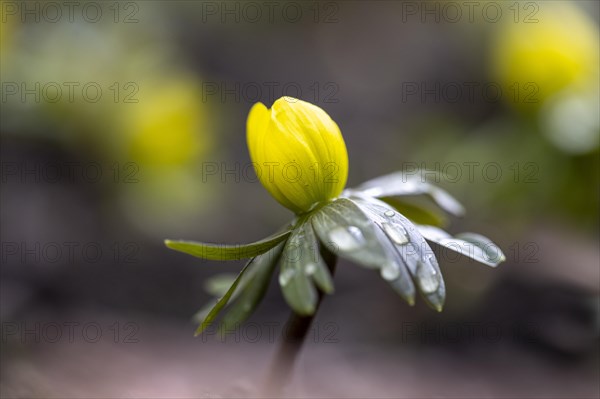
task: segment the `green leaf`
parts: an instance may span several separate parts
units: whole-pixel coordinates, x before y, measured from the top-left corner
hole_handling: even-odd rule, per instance
[[[457,253],[475,260],[490,267],[495,267],[505,260],[505,256],[499,247],[489,239],[481,235],[473,233],[464,233],[458,234],[454,237],[443,230],[433,226],[424,226],[417,226],[422,235],[428,240],[451,250]]]
[[[441,279],[439,288],[435,292],[426,294],[421,291],[422,296],[427,304],[432,308],[439,312],[443,310],[444,305],[446,296],[446,290],[445,285],[443,279]]]
[[[177,251],[183,252],[196,257],[204,259],[224,261],[225,260],[239,260],[254,257],[267,251],[287,238],[290,233],[289,229],[281,233],[276,234],[262,240],[250,244],[228,245],[187,241],[165,240],[166,246]]]
[[[393,253],[396,261],[395,262],[386,264],[380,271],[381,277],[388,282],[393,289],[412,306],[414,306],[416,290],[410,273],[406,265],[399,252],[395,250],[393,244],[381,226],[377,225],[376,231],[380,242],[386,248],[389,253]]]
[[[366,267],[378,269],[382,277],[402,296],[412,305],[414,301],[415,289],[409,273],[405,266],[401,257],[383,231],[356,203],[347,198],[341,198],[321,209],[314,215],[312,220],[315,231],[325,246],[335,253]]]
[[[339,199],[323,207],[312,216],[311,221],[315,231],[321,242],[335,254],[369,268],[379,269],[385,264],[394,260],[380,243],[376,231],[376,227],[355,203],[346,198]]]
[[[283,295],[286,301],[295,312],[302,315],[310,315],[314,313],[318,300],[317,292],[314,287],[315,283],[322,292],[329,294],[334,291],[333,279],[327,265],[321,255],[319,242],[314,232],[310,221],[305,221],[296,228],[287,242],[283,256],[279,279]]]
[[[236,279],[236,275],[231,273],[222,273],[210,277],[204,280],[203,286],[205,291],[211,295],[216,297],[220,297],[224,295]]]
[[[318,299],[318,295],[311,276],[306,271],[310,264],[316,264],[320,261],[320,256],[318,252],[318,243],[309,239],[306,234],[308,222],[305,222],[294,230],[290,238],[287,242],[283,253],[279,277],[279,282],[284,298],[291,308],[299,315],[311,315],[315,312]]]
[[[326,263],[321,259],[321,261],[314,264],[314,270],[315,271],[311,270],[312,264],[308,266],[305,272],[311,274],[314,281],[317,287],[323,292],[327,294],[332,294],[335,290],[332,276],[330,271]],[[310,228],[312,229],[312,225]]]
[[[423,237],[412,222],[385,203],[374,198],[361,195],[354,198],[357,203],[385,233],[390,242],[391,242],[417,284],[427,303],[438,311],[442,309],[445,297],[445,288],[443,278],[437,261],[433,252]]]
[[[194,324],[201,324],[206,318],[214,306],[214,301],[209,303],[204,304],[204,306],[193,315],[191,319]]]
[[[304,247],[303,253],[306,253],[306,258],[303,263],[304,267],[304,273],[312,277],[318,288],[322,291],[327,294],[333,293],[334,289],[333,279],[330,270],[322,256],[321,249],[322,249],[310,222],[306,222],[301,226],[302,240],[302,244]]]
[[[504,254],[500,248],[493,242],[488,238],[480,234],[474,233],[465,232],[465,233],[456,234],[455,238],[463,240],[472,244],[476,247],[481,249],[485,254],[488,262],[493,263],[497,266],[499,263],[503,262],[507,259]]]
[[[208,313],[206,317],[202,322],[195,332],[194,336],[198,336],[211,324],[221,311],[226,305],[231,298],[240,282],[251,264],[253,263],[254,259],[253,259],[248,262],[240,272],[235,280],[231,286],[223,296],[217,300],[215,305]]]
[[[367,195],[378,198],[425,195],[435,202],[440,208],[449,213],[458,216],[462,216],[465,211],[463,206],[453,197],[446,191],[425,181],[419,172],[417,175],[400,172],[385,175],[368,181],[359,186],[355,190]],[[349,190],[350,194],[353,190]]]
[[[253,259],[251,268],[244,278],[237,291],[235,297],[220,324],[219,331],[226,331],[236,327],[236,325],[246,320],[254,311],[263,298],[268,288],[271,277],[281,255],[284,244],[280,243],[267,252]]]

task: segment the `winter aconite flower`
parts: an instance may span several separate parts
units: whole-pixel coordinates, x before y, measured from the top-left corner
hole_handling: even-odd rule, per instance
[[[509,17],[497,26],[496,39],[492,49],[491,65],[494,76],[502,86],[505,100],[528,116],[537,121],[540,132],[554,145],[563,152],[573,155],[592,153],[598,149],[600,142],[600,121],[598,117],[600,102],[600,35],[598,23],[588,15],[579,2],[565,2],[545,1],[530,4],[539,9],[535,16],[518,23]]]
[[[563,90],[587,90],[594,87],[597,91],[600,60],[598,50],[599,44],[597,23],[582,11],[576,2],[550,2],[539,3],[539,13],[524,22],[517,23],[510,18],[506,18],[498,27],[497,41],[493,47],[492,57],[494,74],[503,85],[505,92],[511,95],[504,96],[514,104],[521,106],[538,106]]]
[[[340,195],[345,185],[348,172],[348,159],[344,141],[338,126],[321,108],[306,102],[288,97],[279,98],[269,110],[261,102],[253,106],[248,117],[247,126],[247,139],[250,155],[260,180],[265,187],[278,202],[298,214],[306,212],[319,203],[327,201]]]
[[[493,267],[505,260],[501,250],[488,239],[474,233],[464,233],[453,237],[437,226],[438,217],[431,217],[431,207],[456,215],[462,214],[463,207],[446,192],[421,179],[419,174],[395,173],[371,180],[354,189],[344,189],[348,166],[345,146],[339,128],[321,108],[302,101],[286,97],[276,101],[270,110],[260,103],[253,107],[248,118],[248,143],[251,156],[256,165],[267,163],[287,164],[294,161],[304,173],[312,165],[332,163],[338,166],[336,181],[323,181],[326,176],[291,179],[274,174],[271,178],[261,176],[261,182],[281,204],[296,212],[296,218],[278,233],[261,241],[242,246],[219,245],[185,241],[166,241],[167,247],[205,259],[218,260],[251,259],[217,302],[206,307],[199,314],[202,321],[197,333],[208,327],[228,304],[228,311],[221,320],[221,328],[228,329],[247,318],[262,299],[275,269],[279,265],[279,284],[287,303],[298,315],[313,315],[318,303],[318,292],[332,293],[334,287],[331,272],[335,255],[376,271],[412,306],[418,292],[430,306],[441,312],[446,294],[444,281],[436,258],[428,241]],[[417,205],[416,199],[429,200],[430,206]]]

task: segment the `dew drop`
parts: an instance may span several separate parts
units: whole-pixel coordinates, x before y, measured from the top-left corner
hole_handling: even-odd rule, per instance
[[[305,273],[308,275],[312,275],[317,271],[317,267],[314,263],[310,263],[305,266]]]
[[[402,226],[389,224],[390,223],[382,223],[382,227],[385,232],[392,241],[396,244],[402,245],[408,243],[409,241],[408,235],[406,231]]]
[[[282,271],[279,276],[279,282],[281,286],[285,286],[288,284],[295,273],[296,272],[292,269],[287,269],[283,271]]]
[[[423,293],[427,294],[435,292],[439,288],[440,282],[440,277],[436,270],[432,266],[428,258],[423,261],[418,263],[417,272],[417,280],[420,288]]]
[[[337,246],[337,248],[343,251],[349,251],[357,249],[361,247],[364,242],[364,238],[359,228],[354,226],[346,227],[337,227],[330,231],[330,238],[333,243]]]
[[[384,215],[389,218],[393,218],[395,215],[397,213],[392,210],[388,210],[386,211],[385,211]]]
[[[390,281],[397,279],[399,277],[400,273],[398,266],[392,263],[384,266],[381,270],[381,275],[385,280]]]
[[[348,229],[349,233],[359,241],[363,241],[364,239],[363,235],[361,231],[358,227],[354,226],[349,226]]]

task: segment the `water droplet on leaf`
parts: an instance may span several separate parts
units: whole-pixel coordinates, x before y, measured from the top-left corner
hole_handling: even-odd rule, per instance
[[[397,279],[399,277],[400,273],[398,266],[394,264],[389,264],[384,266],[381,270],[381,275],[385,280],[389,281]]]
[[[289,269],[282,271],[279,276],[279,282],[281,286],[285,286],[288,284],[295,273],[296,272],[292,269]]]
[[[382,227],[385,232],[392,241],[396,244],[402,245],[408,243],[409,239],[406,230],[402,226],[389,224],[390,223],[382,223]]]
[[[440,276],[427,258],[423,261],[418,263],[417,272],[417,281],[422,292],[427,294],[435,292],[438,288],[440,284]]]
[[[359,228],[355,226],[350,226],[346,228],[344,227],[337,227],[330,232],[330,238],[333,243],[335,243],[338,248],[343,251],[349,251],[357,249],[361,247],[364,242],[364,238]]]

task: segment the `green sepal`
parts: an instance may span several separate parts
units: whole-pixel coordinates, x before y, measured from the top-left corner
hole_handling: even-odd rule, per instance
[[[283,232],[278,233],[262,240],[249,244],[229,245],[197,242],[189,241],[165,240],[165,245],[170,248],[177,251],[183,252],[196,257],[209,260],[216,260],[220,261],[245,259],[254,257],[264,253],[286,239],[291,234],[289,229]]]
[[[308,220],[297,226],[286,244],[280,270],[279,282],[284,298],[290,307],[299,315],[311,315],[315,312],[318,301],[318,293],[315,285],[322,291],[326,293],[332,293],[334,289],[331,275],[326,263],[321,256],[319,242],[313,230],[312,223]]]
[[[214,275],[204,280],[203,285],[204,290],[209,294],[215,297],[220,297],[224,295],[236,279],[237,275],[232,273],[223,273]]]
[[[387,204],[377,199],[362,196],[363,198],[357,197],[353,199],[386,234],[402,261],[409,271],[428,305],[437,310],[442,311],[445,298],[445,290],[444,281],[436,258],[433,252],[421,234],[417,231],[417,227],[403,215],[393,209]],[[411,291],[403,290],[409,293]]]
[[[488,238],[476,233],[462,233],[452,236],[443,230],[433,226],[419,225],[418,228],[420,233],[428,240],[485,265],[492,267],[496,267],[501,263],[507,259],[501,249]]]
[[[387,251],[380,242],[374,224],[356,204],[347,198],[340,198],[322,208],[312,216],[311,221],[315,231],[321,242],[335,254],[370,269],[380,269],[389,262],[394,262],[394,256]]]
[[[452,196],[446,191],[426,181],[423,177],[432,173],[426,171],[424,176],[419,170],[414,173],[397,172],[375,178],[364,183],[358,187],[349,191],[358,191],[369,196],[379,198],[413,196],[426,196],[444,211],[457,216],[463,216],[465,211],[463,206]]]
[[[274,270],[280,258],[284,243],[280,243],[267,252],[254,258],[250,269],[238,287],[231,304],[225,315],[219,324],[219,336],[222,336],[221,332],[234,328],[240,323],[246,320],[254,311],[263,298],[267,290]]]
[[[254,259],[253,259],[248,262],[240,272],[237,277],[233,283],[227,291],[222,297],[217,299],[216,303],[208,313],[202,322],[195,331],[194,336],[198,336],[211,324],[221,311],[227,304],[233,295],[236,289],[249,267],[252,263]],[[204,310],[208,307],[206,306],[202,309]]]

